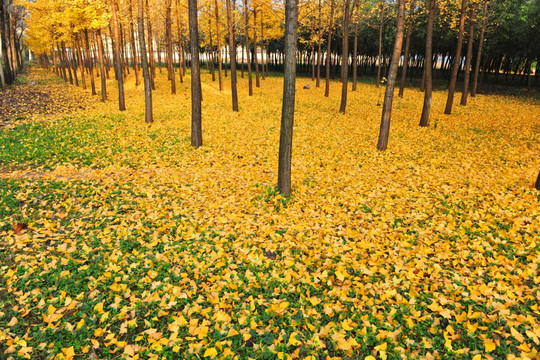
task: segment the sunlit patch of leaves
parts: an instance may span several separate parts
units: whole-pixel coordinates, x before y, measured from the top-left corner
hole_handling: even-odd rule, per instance
[[[282,197],[274,186],[276,179],[281,79],[268,77],[252,99],[241,97],[243,112],[229,112],[229,94],[204,77],[204,146],[196,150],[190,148],[188,86],[184,83],[176,96],[169,95],[163,75],[155,94],[156,124],[143,124],[142,90],[127,82],[128,113],[117,112],[114,101],[99,104],[82,116],[76,114],[0,129],[0,357],[60,359],[83,358],[224,358],[299,359],[342,358],[381,359],[486,359],[534,357],[540,344],[540,241],[540,194],[530,186],[537,171],[539,105],[502,97],[477,97],[455,117],[444,117],[439,111],[445,99],[443,92],[434,92],[434,117],[438,118],[438,129],[421,129],[416,126],[422,93],[411,89],[394,110],[389,152],[374,151],[380,111],[376,105],[377,89],[364,83],[351,96],[347,115],[337,114],[338,84],[333,84],[328,100],[314,85],[309,92],[299,92],[293,154],[293,197]],[[247,93],[246,82],[240,82],[240,93]]]

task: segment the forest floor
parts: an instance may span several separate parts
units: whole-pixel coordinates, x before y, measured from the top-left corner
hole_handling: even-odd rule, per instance
[[[38,111],[21,123],[14,121],[0,129],[0,359],[176,359],[180,358],[295,359],[467,359],[536,358],[540,350],[540,193],[532,187],[540,167],[540,100],[528,97],[476,96],[466,108],[455,104],[453,116],[442,115],[446,93],[434,91],[431,127],[418,128],[423,96],[417,89],[406,89],[404,99],[395,98],[388,151],[375,150],[382,108],[376,104],[385,88],[361,83],[357,92],[349,94],[347,114],[338,114],[340,83],[333,82],[329,99],[309,79],[299,79],[293,150],[293,196],[287,199],[276,192],[282,78],[269,77],[248,97],[246,79],[239,79],[240,113],[230,111],[229,77],[222,92],[206,73],[203,77],[203,146],[195,150],[190,145],[190,80],[178,85],[178,95],[171,95],[165,74],[159,77],[154,95],[155,124],[144,124],[143,86],[136,88],[131,74],[126,85],[127,112],[117,112],[115,82],[108,81],[109,100],[103,103],[80,88],[63,84],[41,69],[33,69],[25,76],[37,83],[12,90],[49,93],[59,106],[55,112]],[[28,110],[8,116],[27,118]]]

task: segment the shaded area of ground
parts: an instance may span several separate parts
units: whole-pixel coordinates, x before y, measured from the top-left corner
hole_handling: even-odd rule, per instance
[[[33,119],[37,116],[60,116],[83,110],[88,107],[92,100],[82,92],[78,91],[70,91],[70,88],[65,86],[64,81],[59,78],[51,78],[50,74],[43,70],[35,68],[30,68],[18,77],[16,84],[8,88],[0,97],[0,128],[20,122]]]

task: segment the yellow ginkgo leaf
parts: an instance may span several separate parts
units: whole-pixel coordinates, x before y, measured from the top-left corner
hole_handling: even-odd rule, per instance
[[[485,350],[488,354],[489,353],[496,349],[496,345],[494,341],[490,339],[485,339],[484,342]]]
[[[9,323],[8,322],[8,327],[11,327],[17,324],[18,323],[18,319],[16,317],[12,317]]]
[[[295,332],[293,332],[290,336],[288,341],[288,345],[295,346],[299,346],[301,343],[302,342],[298,340],[299,335]]]
[[[206,357],[214,357],[218,354],[217,350],[213,347],[211,348],[206,349],[203,356]]]

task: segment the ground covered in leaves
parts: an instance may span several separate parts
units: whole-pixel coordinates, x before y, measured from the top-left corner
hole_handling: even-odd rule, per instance
[[[52,78],[49,73],[36,71],[29,73],[22,73],[17,79],[16,86],[9,87],[5,92],[1,93],[0,100],[0,128],[29,121],[36,121],[42,120],[44,116],[53,116],[55,117],[68,115],[72,116],[85,110],[88,105],[92,103],[84,93],[77,92],[73,93],[64,85],[64,81],[59,78]]]
[[[23,359],[203,359],[467,359],[536,358],[540,346],[540,193],[532,187],[539,169],[540,106],[537,99],[480,95],[448,117],[442,114],[446,94],[434,92],[432,127],[418,128],[423,93],[408,88],[403,99],[395,98],[389,151],[375,151],[381,108],[376,106],[380,91],[371,84],[360,84],[358,92],[350,94],[347,114],[338,114],[340,83],[332,84],[330,98],[324,98],[322,89],[299,90],[293,150],[293,197],[285,198],[276,193],[277,164],[282,79],[270,76],[248,99],[246,79],[240,80],[240,113],[230,112],[230,93],[203,77],[203,147],[194,151],[190,145],[189,81],[180,85],[178,95],[170,95],[164,74],[154,95],[155,124],[143,124],[143,89],[127,81],[127,113],[118,113],[114,99],[102,105],[95,97],[85,115],[38,116],[37,121],[3,128],[0,137],[0,358]],[[89,93],[62,84],[75,99]],[[114,82],[109,82],[109,98],[115,98]]]

